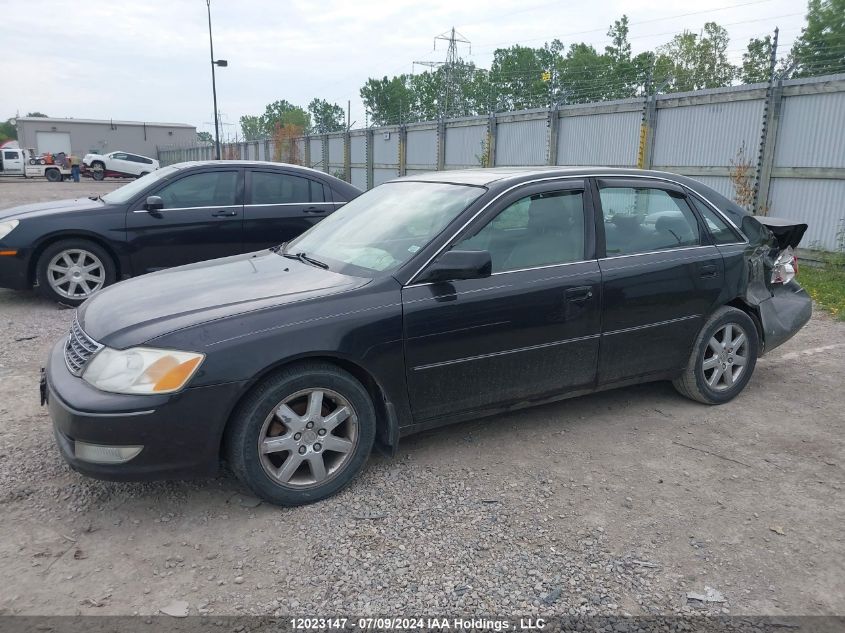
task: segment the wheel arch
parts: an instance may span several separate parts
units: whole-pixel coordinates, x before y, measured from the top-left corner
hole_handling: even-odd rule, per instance
[[[81,230],[74,230],[76,231],[57,233],[44,237],[34,248],[28,265],[27,278],[30,285],[34,285],[36,281],[36,273],[39,260],[44,251],[51,245],[64,240],[80,239],[89,241],[104,249],[112,259],[115,266],[116,279],[120,280],[122,272],[122,266],[120,257],[114,248],[105,240],[99,235]]]
[[[376,412],[376,447],[381,451],[392,456],[397,451],[399,435],[399,424],[393,405],[387,396],[387,392],[371,372],[355,361],[337,354],[322,352],[316,352],[281,360],[261,370],[247,383],[233,404],[226,418],[226,423],[220,433],[218,453],[223,458],[225,437],[234,415],[241,403],[252,391],[255,387],[268,377],[281,370],[294,366],[311,362],[322,362],[331,364],[349,373],[361,383],[369,394]]]
[[[764,355],[766,350],[765,341],[765,335],[761,319],[758,308],[748,303],[741,297],[736,297],[724,305],[738,309],[746,313],[751,319],[756,329],[759,343],[759,351],[758,356]]]

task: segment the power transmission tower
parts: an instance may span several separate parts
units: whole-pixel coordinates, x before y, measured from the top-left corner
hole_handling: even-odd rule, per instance
[[[434,68],[444,67],[443,92],[440,105],[441,114],[446,117],[449,112],[449,104],[456,99],[457,89],[455,71],[459,60],[458,53],[458,43],[467,44],[471,55],[471,42],[453,27],[448,31],[434,37],[434,49],[436,50],[438,40],[448,42],[446,61],[414,61],[411,66],[419,65]]]

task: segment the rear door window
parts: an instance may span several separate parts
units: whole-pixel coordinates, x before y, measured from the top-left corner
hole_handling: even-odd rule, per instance
[[[699,225],[692,210],[683,195],[674,191],[651,187],[601,187],[600,195],[604,221],[607,256],[633,254],[700,245]]]
[[[267,171],[252,171],[252,196],[251,204],[306,204],[312,202],[323,202],[325,198],[322,184],[310,179],[289,174],[271,172]]]
[[[727,222],[708,206],[693,197],[689,198],[701,216],[710,233],[713,238],[715,244],[732,244],[744,241],[730,226]]]

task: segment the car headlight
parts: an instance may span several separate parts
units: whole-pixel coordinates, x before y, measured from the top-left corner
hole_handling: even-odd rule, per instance
[[[125,350],[116,350],[109,348],[104,348],[97,353],[88,364],[81,377],[93,386],[103,391],[128,394],[165,394],[177,391],[186,385],[193,376],[204,359],[204,354],[171,350],[138,347]]]
[[[0,239],[4,238],[19,225],[19,220],[12,220],[0,222]]]

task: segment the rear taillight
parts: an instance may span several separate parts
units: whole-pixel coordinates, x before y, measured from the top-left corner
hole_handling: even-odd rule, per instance
[[[775,262],[772,274],[772,283],[784,284],[794,279],[798,271],[798,264],[797,259],[791,247],[787,247],[778,257]]]

